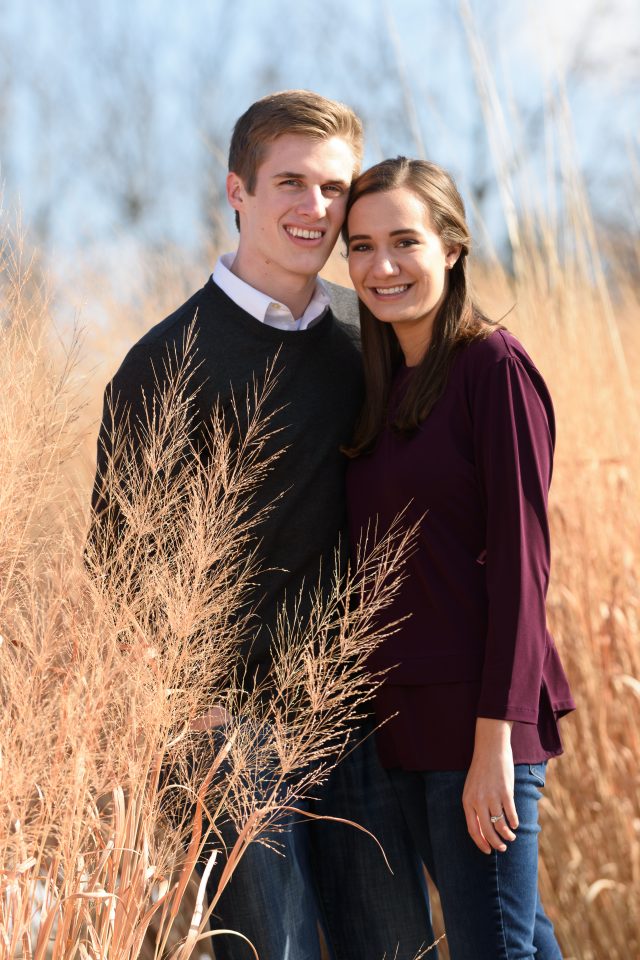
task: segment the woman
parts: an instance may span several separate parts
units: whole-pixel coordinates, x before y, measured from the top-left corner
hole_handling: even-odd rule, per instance
[[[537,894],[537,805],[548,759],[562,752],[556,719],[575,707],[544,618],[549,566],[547,504],[554,440],[553,408],[544,381],[519,342],[507,330],[487,320],[471,302],[465,275],[470,241],[463,204],[451,177],[433,164],[399,158],[380,163],[360,176],[352,186],[345,229],[350,274],[361,302],[362,343],[367,395],[349,453],[348,491],[352,542],[374,520],[383,531],[403,508],[419,523],[419,539],[397,598],[385,614],[390,622],[406,616],[398,631],[374,654],[372,667],[390,670],[376,701],[377,720],[389,720],[378,733],[378,750],[398,789],[415,844],[440,892],[452,960],[495,960],[514,957],[554,960],[562,956]]]

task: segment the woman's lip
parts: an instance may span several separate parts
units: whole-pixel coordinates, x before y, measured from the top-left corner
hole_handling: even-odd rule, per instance
[[[407,283],[405,284],[395,284],[391,287],[387,288],[381,287],[368,287],[369,292],[379,301],[394,300],[403,296],[411,289],[412,284]],[[402,287],[404,288],[393,293],[379,293],[378,290],[389,289],[394,289],[397,287]]]

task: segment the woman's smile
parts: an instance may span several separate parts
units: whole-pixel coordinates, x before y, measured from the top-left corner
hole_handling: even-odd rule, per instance
[[[380,322],[391,324],[409,365],[413,365],[420,360],[428,346],[435,318],[446,296],[448,285],[448,272],[459,254],[459,247],[445,248],[440,237],[434,229],[428,208],[410,188],[400,187],[388,191],[365,194],[354,202],[348,217],[348,255],[350,275],[358,296]]]
[[[378,286],[370,288],[375,295],[387,299],[392,297],[397,298],[408,291],[412,285],[408,284],[403,284],[401,285],[396,285],[392,287],[378,287]]]

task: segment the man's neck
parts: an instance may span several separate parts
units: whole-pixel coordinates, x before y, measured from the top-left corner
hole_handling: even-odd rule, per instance
[[[291,274],[281,275],[271,273],[272,265],[267,262],[262,263],[248,263],[239,250],[230,268],[231,272],[258,291],[283,304],[289,309],[296,320],[303,315],[313,296],[317,280],[317,275],[308,276]]]

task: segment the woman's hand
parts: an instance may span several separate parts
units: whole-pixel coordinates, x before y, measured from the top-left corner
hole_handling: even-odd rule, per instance
[[[514,768],[511,744],[511,722],[486,718],[477,718],[473,759],[466,778],[463,794],[463,803],[469,834],[482,853],[490,854],[493,849],[503,852],[507,849],[505,841],[513,842],[516,838],[514,831],[519,825],[514,802]]]

